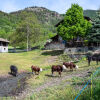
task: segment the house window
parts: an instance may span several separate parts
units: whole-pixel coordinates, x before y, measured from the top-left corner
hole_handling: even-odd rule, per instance
[[[2,46],[2,42],[0,42],[0,46]]]
[[[3,41],[3,46],[7,46],[8,45],[4,42]]]

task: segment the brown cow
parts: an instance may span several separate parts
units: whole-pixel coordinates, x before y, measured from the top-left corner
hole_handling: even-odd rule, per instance
[[[61,78],[61,73],[65,68],[66,70],[66,68],[60,65],[52,65],[51,70],[53,76],[54,71],[55,72],[59,72],[58,73],[60,76]]]
[[[41,72],[42,70],[43,69],[36,66],[31,65],[33,66],[31,66],[32,72],[32,74],[34,70],[35,74],[36,74],[37,71],[39,75],[40,70]]]
[[[73,71],[73,68],[78,69],[78,66],[76,65],[72,62],[63,62],[63,67],[69,68],[71,68],[69,69]]]

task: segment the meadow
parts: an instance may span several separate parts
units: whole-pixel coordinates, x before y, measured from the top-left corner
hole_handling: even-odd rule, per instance
[[[92,62],[90,67],[88,64],[86,58],[81,59],[80,61],[76,63],[79,67],[79,69],[73,71],[73,72],[69,70],[62,72],[62,76],[60,78],[56,72],[55,74],[52,78],[51,73],[51,65],[58,64],[62,64],[63,60],[59,59],[61,58],[63,53],[62,51],[39,50],[35,50],[33,51],[18,53],[0,53],[0,76],[10,76],[7,74],[11,71],[9,69],[10,65],[16,65],[20,74],[22,71],[26,71],[27,73],[31,73],[31,65],[36,65],[44,69],[42,70],[44,71],[40,72],[40,75],[35,75],[31,74],[31,78],[27,77],[26,84],[27,82],[27,85],[24,91],[24,95],[16,96],[16,97],[21,99],[19,100],[74,100],[76,96],[89,79],[92,72],[95,72],[96,68],[100,66],[100,62],[99,65],[96,65],[96,62]],[[87,91],[83,91],[85,92],[80,96],[78,100],[88,100],[90,99],[88,95],[89,92],[86,92],[89,91],[90,91],[90,84],[86,90],[88,90]],[[99,78],[95,79],[93,79],[93,82],[95,82],[93,85],[93,90],[94,92],[94,87],[99,87],[96,85],[96,81],[100,86],[100,82]],[[94,100],[99,100],[97,95],[95,98],[98,98]],[[95,91],[100,91],[100,89],[100,88],[96,88],[99,89]],[[82,98],[83,96],[84,98],[86,95],[87,99]],[[96,77],[100,77],[99,74]],[[95,93],[94,93],[93,91],[94,95],[96,95]],[[19,94],[23,94],[23,91],[22,93]],[[11,100],[10,98],[9,100]],[[85,96],[84,95],[85,93]]]

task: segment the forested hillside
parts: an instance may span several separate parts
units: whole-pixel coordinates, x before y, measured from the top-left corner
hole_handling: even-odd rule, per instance
[[[94,19],[96,16],[96,10],[84,10],[84,16],[87,16],[91,18],[92,19]]]
[[[18,21],[15,20],[17,20],[16,17],[17,16],[13,16],[11,15],[0,11],[0,37],[7,38],[8,38],[8,35],[13,32],[16,27]],[[16,23],[15,24],[15,22],[16,22]]]
[[[48,32],[56,33],[56,29],[55,29],[54,25],[58,22],[63,18],[63,16],[54,11],[51,11],[45,8],[41,7],[31,7],[27,8],[23,9],[25,10],[16,11],[18,12],[13,12],[9,14],[2,12],[0,12],[0,37],[7,38],[9,37],[9,33],[10,35],[16,28],[17,24],[21,22],[23,19],[25,17],[23,12],[26,12],[27,14],[31,13],[35,14],[34,15],[38,20],[41,24],[43,29],[44,27],[45,29],[45,33],[50,33]]]
[[[33,16],[35,18],[32,18],[38,20],[34,23],[36,24],[37,22],[37,25],[41,25],[39,27],[41,28],[40,33],[42,33],[41,37],[43,38],[43,34],[44,36],[49,35],[51,35],[53,33],[57,33],[56,31],[55,24],[57,23],[64,18],[64,14],[60,14],[54,11],[51,11],[43,7],[39,7],[33,6],[35,7],[30,7],[26,8],[23,10],[21,10],[14,12],[7,14],[9,13],[5,13],[1,11],[0,12],[0,37],[2,38],[6,38],[11,41],[12,41],[12,38],[15,38],[11,35],[13,34],[14,36],[18,33],[21,33],[19,32],[20,30],[19,28],[24,25],[19,25],[24,22],[25,22],[26,19],[25,19],[27,16],[27,19]],[[88,16],[93,19],[96,15],[96,10],[85,10],[84,12],[84,16]],[[17,32],[16,31],[17,28]],[[14,35],[13,33],[15,33]],[[17,39],[13,39],[15,40]],[[25,34],[25,31],[24,32]]]

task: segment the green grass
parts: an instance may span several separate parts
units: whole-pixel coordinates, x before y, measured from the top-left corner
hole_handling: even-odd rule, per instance
[[[30,71],[31,64],[32,65],[36,65],[42,67],[51,65],[53,63],[49,64],[47,60],[47,59],[51,57],[52,56],[48,55],[47,56],[40,54],[44,51],[38,50],[34,50],[34,51],[19,53],[0,53],[0,75],[3,71],[3,73],[7,73],[9,70],[10,65],[16,65],[18,67],[19,71],[22,70],[26,70]]]
[[[25,70],[31,72],[31,65],[36,65],[42,67],[44,69],[43,72],[40,72],[40,75],[32,75],[30,79],[27,79],[27,83],[33,87],[34,89],[46,83],[46,82],[53,81],[51,80],[56,78],[54,77],[49,77],[45,76],[46,74],[51,75],[51,65],[54,64],[58,64],[55,62],[48,62],[48,59],[52,59],[53,56],[58,56],[58,59],[61,54],[62,56],[62,52],[59,51],[58,54],[56,51],[52,52],[54,51],[38,50],[34,50],[34,51],[19,53],[0,53],[0,74],[4,75],[7,74],[8,74],[10,65],[16,65],[18,68],[19,72],[23,70]],[[79,93],[80,89],[76,88],[76,84],[79,83],[86,81],[90,78],[88,77],[84,78],[72,77],[73,78],[69,78],[63,81],[62,82],[62,83],[56,86],[46,88],[37,94],[36,92],[33,96],[33,94],[30,95],[30,100],[74,100],[75,96]],[[100,66],[100,62],[99,65],[96,65],[96,62],[92,62],[90,67],[88,64],[85,58],[81,60],[79,61],[81,62],[76,63],[79,67],[80,68],[76,71],[70,72],[64,72],[63,71],[62,76],[66,76],[72,74],[78,73],[80,70],[80,73],[85,70],[87,70],[91,68],[95,71],[96,68]],[[70,82],[73,84],[66,84],[66,82]],[[84,92],[80,98],[84,97]],[[55,75],[58,75],[58,73],[55,73]],[[79,99],[82,100],[87,100],[85,99]],[[88,92],[85,93],[88,95]],[[98,85],[97,88],[98,89],[99,89]],[[27,99],[28,98],[24,99],[27,100]],[[58,60],[57,62],[59,62]],[[60,79],[59,77],[58,79]],[[64,59],[65,61],[65,58]],[[100,80],[99,81],[100,83]]]
[[[98,75],[97,73],[97,76],[92,79],[92,87],[91,89],[91,84],[87,89],[86,88],[84,92],[83,90],[83,92],[79,97],[77,100],[100,100],[100,70]],[[92,91],[92,92],[91,93],[91,91]]]
[[[48,88],[44,90],[40,93],[39,94],[37,93],[36,92],[33,96],[29,97],[33,99],[31,100],[67,100],[65,99],[69,100],[73,100],[75,97],[76,96],[72,94],[76,94],[75,90],[72,89],[74,88],[68,85],[64,86],[62,85],[58,85],[60,86],[51,87],[53,88]],[[66,89],[66,87],[67,87],[67,88]]]

